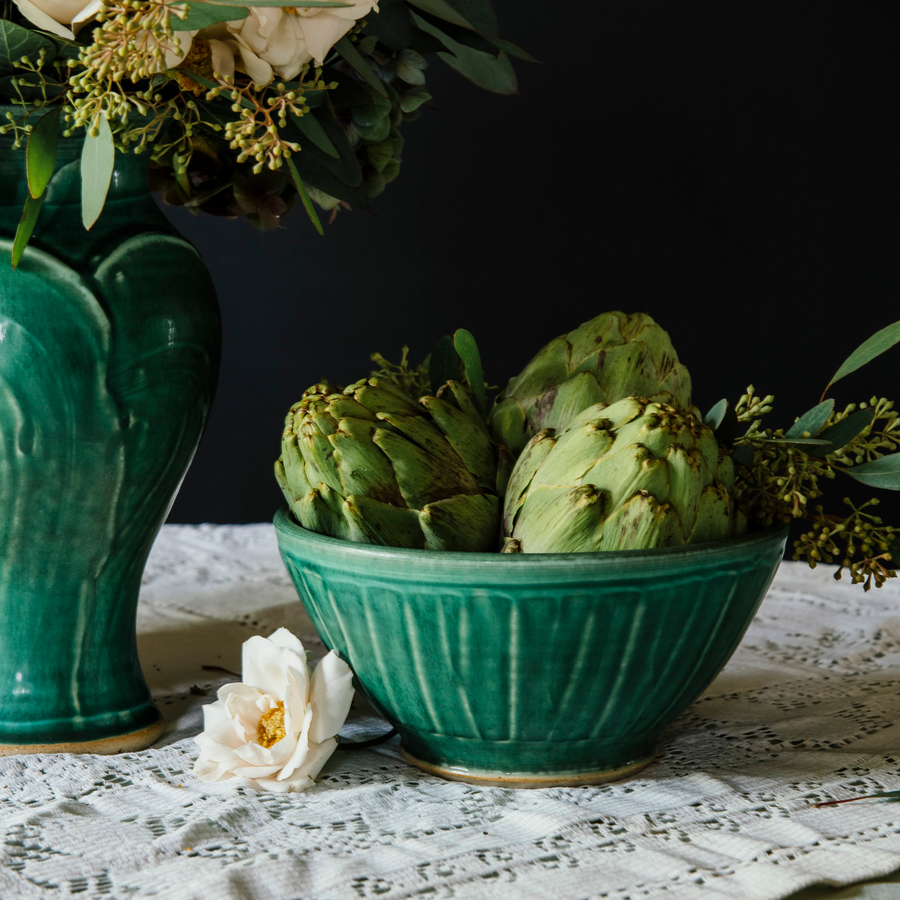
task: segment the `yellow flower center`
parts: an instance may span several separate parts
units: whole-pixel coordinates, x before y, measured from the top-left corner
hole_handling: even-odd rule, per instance
[[[262,746],[268,749],[285,737],[284,704],[279,700],[276,706],[266,711],[260,718],[257,729],[257,742]]]
[[[182,90],[200,96],[209,90],[190,76],[189,71],[212,81],[216,79],[213,69],[211,48],[208,40],[198,37],[193,40],[190,50],[174,73],[177,81]]]

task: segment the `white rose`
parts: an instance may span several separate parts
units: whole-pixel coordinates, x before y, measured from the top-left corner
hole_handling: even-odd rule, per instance
[[[92,20],[102,8],[102,0],[48,0],[14,0],[23,16],[39,28],[65,38],[74,39],[80,26]]]
[[[219,690],[217,701],[204,707],[204,730],[195,740],[201,750],[193,771],[202,781],[215,782],[237,777],[250,780],[257,787],[274,791],[299,791],[312,786],[316,777],[337,746],[336,735],[346,720],[353,695],[351,670],[335,651],[330,651],[311,674],[302,643],[287,629],[280,628],[268,638],[252,637],[243,646],[242,673],[243,683],[227,684]]]
[[[350,31],[358,20],[377,9],[377,0],[364,0],[347,7],[302,9],[291,7],[249,7],[250,15],[244,19],[221,23],[202,29],[197,35],[209,41],[214,71],[230,80],[237,71],[245,73],[257,84],[267,85],[277,77],[289,81],[297,77],[303,66],[312,62],[321,65],[335,43]],[[192,35],[183,31],[179,36],[185,49],[190,47]]]

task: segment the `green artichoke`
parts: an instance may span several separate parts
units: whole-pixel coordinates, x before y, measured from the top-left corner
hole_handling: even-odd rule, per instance
[[[649,315],[608,312],[597,316],[571,332],[548,343],[498,397],[490,418],[491,431],[494,438],[517,456],[535,433],[548,428],[563,429],[585,409],[599,403],[610,404],[630,396],[658,398],[683,409],[690,405],[691,381],[687,369],[680,363],[667,333]]]
[[[315,385],[291,409],[286,418],[281,457],[275,465],[275,475],[298,522],[308,530],[353,541],[419,549],[496,551],[500,529],[501,490],[505,478],[500,456],[466,390],[453,382],[438,396],[426,396],[417,401],[387,380],[375,377],[363,380],[342,390],[326,383]]]
[[[733,497],[734,469],[731,457],[720,448],[711,429],[703,424],[696,410],[689,411],[646,399],[626,398],[607,406],[600,403],[585,410],[560,432],[549,429],[535,435],[517,462],[510,477],[504,511],[505,552],[573,552],[642,549],[724,539],[746,530],[745,517],[736,512]]]

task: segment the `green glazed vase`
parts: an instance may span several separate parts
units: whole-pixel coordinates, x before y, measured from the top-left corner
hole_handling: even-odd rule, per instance
[[[398,728],[406,758],[423,769],[448,778],[504,786],[533,787],[604,782],[633,774],[653,760],[661,732],[703,692],[733,654],[766,593],[782,557],[788,529],[779,525],[733,540],[654,550],[566,554],[481,554],[399,549],[346,542],[300,528],[285,507],[275,517],[276,534],[286,567],[323,642],[346,658],[367,698]]]
[[[212,280],[197,251],[171,228],[149,194],[147,160],[118,154],[106,208],[90,233],[81,225],[79,140],[60,139],[58,170],[49,186],[34,236],[17,270],[10,268],[12,243],[26,195],[25,154],[0,137],[0,754],[54,750],[113,752],[150,745],[163,727],[139,666],[134,632],[138,595],[146,559],[199,442],[214,393],[221,346],[220,318]]]

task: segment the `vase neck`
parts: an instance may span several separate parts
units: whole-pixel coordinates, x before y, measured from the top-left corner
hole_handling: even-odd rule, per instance
[[[83,136],[68,138],[60,137],[57,152],[56,171],[45,193],[44,205],[50,207],[81,206],[81,187],[80,164]],[[0,137],[0,207],[18,207],[20,211],[28,194],[25,145],[16,150],[11,136]],[[116,151],[115,165],[108,193],[108,202],[133,201],[148,197],[149,157],[123,153]]]
[[[83,137],[59,138],[56,170],[44,193],[44,200],[30,245],[50,252],[74,266],[106,251],[120,241],[140,233],[176,233],[154,201],[149,188],[149,155],[138,156],[116,152],[114,168],[103,212],[90,231],[86,231],[82,223],[81,178],[80,164]],[[8,135],[0,138],[0,238],[11,240],[16,231],[28,193],[25,147],[15,149]]]

